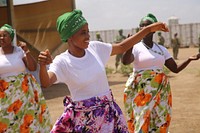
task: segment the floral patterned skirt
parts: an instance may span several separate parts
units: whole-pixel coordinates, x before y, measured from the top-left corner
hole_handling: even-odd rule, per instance
[[[151,132],[152,133],[156,132],[163,133],[167,133],[171,118],[172,97],[171,92],[170,85],[167,77],[163,72],[162,70],[146,70],[144,71],[136,72],[131,75],[127,81],[125,90],[124,91],[124,99],[125,111],[127,119],[128,128],[130,133],[147,133]]]
[[[0,78],[0,133],[6,132],[7,133],[31,133],[35,132],[39,133],[47,133],[51,131],[52,126],[48,109],[43,95],[41,89],[40,85],[36,82],[35,78],[30,74],[20,74],[17,76],[11,76],[4,78]]]
[[[111,92],[109,94],[102,96],[97,97],[93,97],[89,99],[76,102],[73,102],[69,97],[65,97],[64,101],[65,111],[57,121],[54,126],[51,132],[52,133],[82,133],[128,133],[128,130],[126,122],[121,110],[118,105],[114,102]]]

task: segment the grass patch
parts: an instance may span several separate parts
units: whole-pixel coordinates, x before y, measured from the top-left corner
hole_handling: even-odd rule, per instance
[[[106,72],[107,76],[108,74],[112,74],[114,71],[114,69],[110,67],[106,67],[105,70],[106,68]]]
[[[133,70],[132,64],[126,65],[121,64],[121,66],[120,73],[121,73],[125,76],[129,76],[130,74],[131,72],[132,74]]]

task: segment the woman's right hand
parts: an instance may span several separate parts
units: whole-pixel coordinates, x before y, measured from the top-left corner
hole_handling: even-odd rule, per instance
[[[48,49],[44,50],[46,51],[41,51],[38,57],[38,63],[41,65],[48,65],[53,62],[51,61],[53,60],[50,53]]]
[[[158,22],[151,24],[146,27],[150,28],[150,31],[153,32],[160,31],[169,32],[169,30],[166,24],[161,22]]]

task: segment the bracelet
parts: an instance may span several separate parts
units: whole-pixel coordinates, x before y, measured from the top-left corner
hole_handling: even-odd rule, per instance
[[[26,54],[31,52],[29,51],[28,49],[25,53]]]

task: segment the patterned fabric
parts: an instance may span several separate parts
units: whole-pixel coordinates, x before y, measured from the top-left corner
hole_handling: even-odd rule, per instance
[[[14,36],[15,32],[14,34],[14,29],[12,28],[13,27],[7,24],[4,24],[0,29],[1,31],[4,30],[8,32],[13,42]]]
[[[124,101],[125,109],[129,131],[131,133],[167,133],[171,118],[172,98],[170,86],[167,76],[164,74],[162,70],[146,70],[144,71],[136,72],[131,75],[128,80],[126,84],[126,87],[124,91]]]
[[[11,76],[4,78],[0,78],[0,133],[6,132],[7,133],[39,133],[49,133],[52,127],[50,119],[50,115],[44,98],[39,84],[36,81],[34,77],[30,74],[20,74],[17,76]]]
[[[82,11],[77,9],[72,10],[74,11],[68,12],[63,14],[58,17],[56,25],[57,27],[57,31],[59,32],[61,39],[63,42],[67,42],[68,39],[74,34],[82,27],[87,23],[86,19],[82,16]]]
[[[141,25],[144,21],[148,20],[152,22],[153,23],[158,22],[157,18],[153,15],[153,14],[149,13],[141,19],[140,23]]]
[[[64,100],[65,111],[57,121],[54,126],[51,132],[52,133],[82,133],[128,133],[128,130],[125,119],[120,108],[119,107],[113,100],[111,93],[108,95],[106,95],[98,97],[94,97],[89,99],[76,102],[72,102],[72,100],[68,97],[67,96]]]

